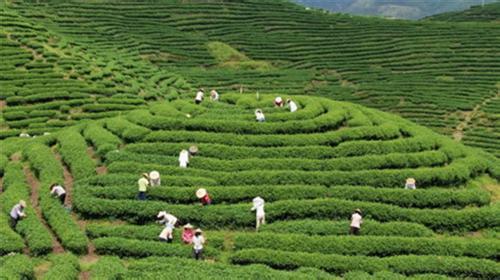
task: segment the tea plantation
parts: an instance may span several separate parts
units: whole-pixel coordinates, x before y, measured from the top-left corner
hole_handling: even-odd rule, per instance
[[[231,1],[141,1],[1,2],[0,106],[2,114],[0,136],[0,279],[498,279],[500,275],[500,186],[498,111],[500,30],[495,20],[475,21],[478,14],[461,24],[443,17],[416,22],[334,15],[308,10],[285,1],[257,0]],[[187,223],[203,230],[206,240],[203,261],[193,260],[192,246],[181,243],[181,226]],[[157,239],[163,227],[155,222],[158,211],[167,211],[180,219],[171,244]],[[162,185],[148,188],[146,201],[137,200],[137,182],[143,172],[160,171]],[[256,195],[265,199],[266,223],[256,232],[252,200]],[[219,102],[206,99],[197,106],[194,101],[196,87],[217,88],[221,94]],[[26,215],[14,228],[9,225],[9,212],[20,199],[27,201]],[[363,221],[360,236],[349,235],[350,216],[355,208],[362,209]],[[179,168],[179,152],[195,144],[199,150],[186,168]],[[66,208],[50,194],[49,185],[60,182],[67,189]],[[297,112],[273,106],[274,97],[291,98],[299,107]],[[201,187],[207,189],[214,202],[202,207],[194,193]],[[496,14],[498,3],[484,6],[485,18]],[[408,176],[417,179],[416,191],[403,188]],[[261,108],[267,121],[255,122],[254,110]]]

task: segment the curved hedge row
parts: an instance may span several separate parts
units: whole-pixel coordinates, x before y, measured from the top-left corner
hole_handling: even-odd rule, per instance
[[[380,271],[390,271],[407,275],[426,273],[434,273],[462,277],[473,277],[481,279],[493,279],[500,275],[500,264],[494,261],[464,257],[424,256],[398,256],[383,258],[374,257],[354,256],[327,255],[315,253],[303,253],[261,249],[249,249],[235,252],[230,257],[230,261],[234,264],[250,264],[259,263],[268,265],[274,268],[291,270],[300,267],[313,267],[325,270],[331,273],[340,274],[350,271],[364,271],[372,273]]]
[[[192,246],[190,245],[170,244],[165,242],[137,240],[115,237],[101,237],[93,240],[97,254],[105,254],[117,255],[123,257],[137,257],[162,256],[192,258]],[[203,255],[206,257],[214,258],[219,255],[219,251],[208,246],[204,246],[204,250]],[[207,243],[210,242],[208,238]]]
[[[143,140],[146,142],[170,142],[174,143],[181,142],[210,143],[215,143],[229,145],[254,146],[263,147],[294,146],[321,145],[335,146],[343,142],[366,139],[379,140],[387,140],[397,138],[401,136],[399,127],[393,124],[384,124],[379,126],[363,126],[319,133],[301,133],[290,135],[277,135],[273,134],[257,135],[247,135],[236,133],[218,133],[199,131],[171,130],[167,131],[154,131],[148,134]],[[422,138],[417,138],[417,140],[408,140],[414,138],[409,138],[406,142],[415,143],[411,148],[417,149],[436,147],[436,140],[432,139],[426,140]],[[385,149],[389,149],[387,145],[384,145]],[[410,148],[403,150],[406,151]],[[403,147],[398,148],[403,149]]]
[[[398,153],[383,155],[373,155],[341,158],[325,159],[281,158],[255,158],[255,153],[250,154],[244,159],[237,159],[229,160],[225,159],[223,153],[217,153],[218,158],[205,157],[200,154],[190,160],[190,167],[200,169],[217,171],[222,170],[230,172],[249,170],[256,168],[270,170],[292,170],[315,171],[349,171],[375,169],[410,168],[440,166],[447,164],[450,160],[446,154],[438,150],[439,151],[425,151],[418,153]],[[135,161],[145,163],[153,163],[165,165],[177,165],[179,159],[174,156],[169,157],[161,156],[154,154],[122,152],[109,153],[109,157],[108,162],[121,161]],[[202,154],[204,155],[212,151],[205,151]]]
[[[24,243],[22,238],[15,231],[10,228],[8,215],[7,215],[0,211],[0,256],[8,254],[14,252],[21,253],[24,247]]]
[[[18,231],[26,240],[31,253],[34,255],[42,255],[47,253],[52,250],[52,246],[53,240],[50,234],[38,218],[30,202],[30,197],[31,189],[26,182],[22,164],[17,162],[11,162],[7,165],[3,179],[3,192],[0,201],[2,205],[2,209],[8,219],[11,208],[15,205],[22,199],[26,201],[27,207],[25,210],[27,216],[18,222],[17,226],[14,230]],[[10,231],[10,225],[6,226]]]
[[[132,162],[115,162],[110,164],[108,170],[113,173],[119,172],[140,174],[144,170],[157,170],[163,174],[177,174],[211,178],[215,180],[221,185],[231,185],[292,184],[339,185],[367,185],[377,187],[392,187],[400,185],[409,177],[413,177],[417,179],[420,187],[424,187],[436,185],[446,186],[462,184],[476,174],[487,171],[488,165],[480,157],[472,156],[456,160],[445,167],[409,169],[370,170],[352,171],[331,171],[327,172],[315,171],[281,170],[277,171],[261,170],[250,170],[238,172],[210,171],[192,168],[186,169],[182,169],[175,167],[150,164],[140,164]]]
[[[265,232],[290,233],[313,235],[320,235],[324,236],[329,235],[345,235],[349,234],[350,221],[337,221],[317,220],[303,219],[305,220],[285,221],[279,221],[264,225],[258,230]],[[362,226],[361,235],[376,236],[395,236],[418,237],[430,237],[434,235],[433,231],[420,224],[405,222],[394,222],[380,223],[376,221],[365,219]]]
[[[295,234],[261,233],[257,234],[253,233],[239,233],[234,235],[234,245],[237,250],[259,248],[287,251],[347,255],[381,256],[379,257],[402,255],[428,255],[451,256],[465,256],[477,258],[484,258],[497,259],[500,255],[500,241],[493,239],[467,239],[449,238],[441,239],[421,237],[416,238],[404,237],[372,236],[316,236],[310,237],[305,235]]]
[[[86,152],[87,148],[87,145],[84,138],[81,135],[76,129],[67,129],[60,132],[57,138],[60,145],[58,149],[64,161],[69,167],[74,178],[76,179],[80,179],[88,177],[95,175],[95,162],[90,158]]]
[[[91,123],[85,126],[83,133],[84,137],[93,144],[96,149],[96,153],[102,157],[106,155],[109,151],[116,150],[121,143],[121,140],[116,136],[107,130],[103,128],[101,124],[95,123]]]
[[[122,262],[118,257],[104,256],[99,259],[96,263],[91,266],[90,273],[90,278],[94,280],[114,280],[123,279],[124,276],[127,270]]]
[[[65,248],[75,253],[81,254],[87,252],[87,238],[76,223],[68,213],[61,205],[59,201],[51,196],[49,192],[48,186],[54,182],[63,182],[63,170],[61,165],[55,158],[50,148],[42,144],[34,143],[25,147],[23,154],[31,164],[31,168],[36,172],[41,184],[40,203],[42,210],[42,214]]]
[[[345,219],[349,217],[353,209],[359,208],[363,209],[365,218],[371,218],[381,222],[394,221],[404,221],[422,224],[436,231],[457,231],[462,232],[494,227],[500,225],[500,208],[496,205],[479,208],[469,208],[461,210],[450,210],[402,208],[378,203],[349,201],[329,198],[330,199],[300,200],[285,200],[266,204],[266,217],[268,221],[302,219],[306,218],[315,219]],[[253,226],[255,221],[255,215],[249,211],[250,203],[246,204],[220,205],[212,205],[208,207],[204,207],[197,205],[174,205],[166,203],[152,201],[145,204],[140,201],[124,200],[110,200],[91,197],[83,193],[74,198],[74,207],[84,216],[91,217],[113,216],[127,219],[146,220],[153,220],[157,212],[167,209],[178,217],[181,221],[195,223],[205,228],[238,227],[246,227]]]
[[[350,186],[342,186],[328,187],[316,185],[258,185],[213,187],[209,185],[204,185],[208,190],[215,204],[238,203],[244,201],[248,201],[257,196],[261,196],[269,202],[290,199],[311,199],[319,197],[328,197],[361,201],[377,202],[396,205],[403,207],[428,208],[462,208],[468,206],[484,206],[490,203],[490,192],[480,189],[446,189],[432,188],[424,190],[420,189],[411,191],[403,189]],[[175,181],[165,180],[164,186],[149,188],[148,193],[149,199],[175,204],[194,204],[200,201],[193,195],[199,186],[195,187],[173,187]],[[85,192],[100,198],[115,199],[134,199],[137,194],[137,187],[131,184],[123,185],[108,184],[104,187],[87,186],[80,183],[77,188],[85,188]]]

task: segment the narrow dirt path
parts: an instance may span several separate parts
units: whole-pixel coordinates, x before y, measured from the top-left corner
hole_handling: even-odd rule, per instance
[[[106,166],[102,163],[102,159],[97,155],[93,146],[89,146],[86,151],[90,158],[91,158],[96,162],[97,162],[95,171],[98,175],[107,174],[108,171]]]
[[[491,101],[500,98],[500,92],[495,95],[491,97],[484,99],[481,103],[476,105],[473,109],[474,110],[470,111],[464,112],[465,117],[464,120],[457,125],[453,133],[453,139],[457,141],[461,141],[464,135],[464,130],[469,126],[471,122],[474,118],[476,116],[480,113],[481,108]]]
[[[25,165],[23,170],[27,181],[31,189],[31,195],[30,199],[33,207],[38,218],[42,223],[47,230],[52,236],[53,243],[52,250],[53,253],[63,253],[64,249],[56,237],[56,236],[43,217],[39,203],[40,184],[38,180],[34,175],[30,168]]]
[[[65,204],[70,207],[72,204],[73,184],[74,180],[67,166],[63,161],[60,154],[56,152],[55,147],[52,150],[55,157],[61,164],[63,167],[63,172],[64,180],[63,185],[66,191],[66,200]]]

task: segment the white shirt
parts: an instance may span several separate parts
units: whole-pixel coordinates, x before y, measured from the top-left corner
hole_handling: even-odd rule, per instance
[[[66,193],[65,189],[62,186],[58,185],[56,186],[54,186],[50,193],[53,194],[55,193],[57,196],[61,196],[61,195]]]
[[[289,103],[290,112],[294,112],[297,111],[298,108],[295,102],[291,101]]]
[[[210,97],[212,101],[218,101],[219,99],[219,95],[217,91],[213,90],[212,89]]]
[[[182,150],[179,155],[179,162],[182,162],[189,163],[189,152],[186,150]]]
[[[173,229],[173,227],[177,222],[177,218],[171,214],[166,212],[167,211],[162,211],[158,213],[157,218],[161,218],[163,219],[159,222],[166,224],[164,225],[171,225]]]
[[[196,94],[195,100],[200,101],[202,101],[204,96],[204,92],[200,91],[199,90]]]
[[[205,243],[205,239],[204,239],[203,235],[196,236],[196,235],[195,235],[192,240],[194,250],[199,250],[203,249],[203,244]]]
[[[171,235],[173,231],[173,227],[171,226],[166,226],[162,231],[159,236],[160,238],[165,239],[166,239]]]
[[[256,209],[256,215],[257,217],[261,217],[265,216],[264,205],[265,203],[263,199],[259,197],[257,197],[253,199],[253,206],[251,209],[251,211],[255,211]]]
[[[265,117],[263,113],[261,112],[257,112],[255,113],[256,119],[256,120],[261,121],[265,120]]]
[[[18,219],[21,217],[25,216],[24,211],[24,210],[20,204],[16,204],[11,210],[10,215],[12,218],[17,220]]]
[[[358,213],[354,213],[351,218],[351,225],[349,226],[353,227],[360,228],[360,226],[362,223],[362,216],[359,214]]]

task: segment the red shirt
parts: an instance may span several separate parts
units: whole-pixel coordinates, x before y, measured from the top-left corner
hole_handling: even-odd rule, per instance
[[[200,201],[203,205],[207,205],[211,204],[211,199],[207,193],[205,196],[200,199]]]

